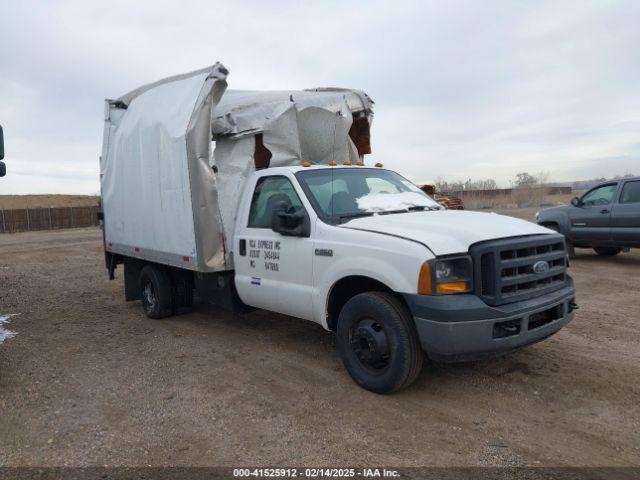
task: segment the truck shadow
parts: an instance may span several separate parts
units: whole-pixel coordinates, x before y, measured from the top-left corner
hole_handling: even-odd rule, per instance
[[[535,347],[528,347],[528,351],[520,351],[481,360],[455,363],[437,363],[425,358],[422,371],[414,384],[407,389],[407,393],[428,392],[438,395],[462,389],[481,390],[491,390],[508,388],[508,385],[518,385],[528,389],[546,381],[549,377],[553,377],[560,369],[558,362],[541,354]]]
[[[198,305],[195,314],[182,317],[188,321],[195,321],[200,325],[208,325],[213,329],[222,328],[233,335],[242,335],[250,345],[258,342],[268,349],[272,349],[281,355],[283,366],[293,361],[305,363],[307,359],[322,370],[330,369],[335,372],[329,375],[345,373],[335,381],[351,383],[347,373],[343,369],[335,347],[335,332],[326,331],[321,325],[291,317],[259,310],[242,315],[225,312],[206,305]],[[422,371],[414,384],[406,389],[407,394],[428,391],[432,393],[458,388],[462,386],[484,388],[516,383],[526,383],[528,379],[535,381],[554,375],[560,367],[555,355],[548,355],[548,349],[531,346],[526,349],[480,360],[456,363],[437,363],[425,357]],[[321,359],[322,366],[316,364]],[[353,383],[354,390],[359,388]],[[395,395],[402,395],[401,391]]]
[[[335,343],[335,333],[326,330],[317,323],[263,310],[257,310],[240,314],[225,311],[220,308],[204,303],[194,304],[194,311],[210,318],[203,323],[218,322],[223,322],[224,327],[247,333],[254,332],[263,338],[267,334],[266,340],[282,342],[289,342],[293,345],[311,347],[318,345],[334,347]]]

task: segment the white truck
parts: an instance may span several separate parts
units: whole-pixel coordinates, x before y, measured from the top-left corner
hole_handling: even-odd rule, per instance
[[[370,153],[371,98],[358,90],[329,89],[277,92],[226,91],[227,68],[220,64],[146,85],[118,99],[107,100],[101,170],[102,214],[106,265],[111,279],[117,266],[123,263],[125,300],[140,300],[148,317],[159,319],[191,310],[194,298],[238,312],[259,308],[316,322],[336,333],[337,351],[351,377],[364,388],[379,393],[391,393],[410,384],[421,370],[424,355],[436,361],[460,361],[514,350],[552,335],[573,319],[576,307],[563,236],[536,224],[496,214],[446,210],[400,174],[377,166],[364,166],[364,155]]]

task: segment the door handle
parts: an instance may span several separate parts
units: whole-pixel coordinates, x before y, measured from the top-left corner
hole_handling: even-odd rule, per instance
[[[240,239],[239,244],[239,252],[240,256],[246,256],[246,239]]]
[[[606,209],[602,209],[600,212],[601,214],[605,214],[610,213],[610,210],[609,210],[605,208]]]

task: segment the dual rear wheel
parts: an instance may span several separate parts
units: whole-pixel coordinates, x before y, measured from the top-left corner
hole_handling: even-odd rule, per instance
[[[176,314],[185,313],[191,310],[193,298],[193,289],[187,274],[180,272],[173,272],[167,268],[154,265],[146,265],[141,270],[139,284],[143,309],[148,318],[159,319]]]

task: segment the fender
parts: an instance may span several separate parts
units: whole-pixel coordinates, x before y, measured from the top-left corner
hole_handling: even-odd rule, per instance
[[[386,286],[392,291],[402,293],[415,293],[417,289],[418,276],[422,262],[415,262],[414,266],[403,262],[392,262],[381,257],[374,257],[367,255],[355,255],[332,263],[325,271],[321,278],[317,279],[316,288],[314,294],[314,319],[326,329],[329,329],[327,322],[328,300],[332,289],[337,282],[346,277],[355,276],[361,276],[370,278]]]
[[[571,231],[571,225],[570,220],[567,214],[563,210],[559,209],[558,210],[551,208],[553,209],[544,210],[540,211],[537,221],[538,224],[544,226],[545,224],[554,223],[558,226],[558,231],[562,234],[569,239]]]

